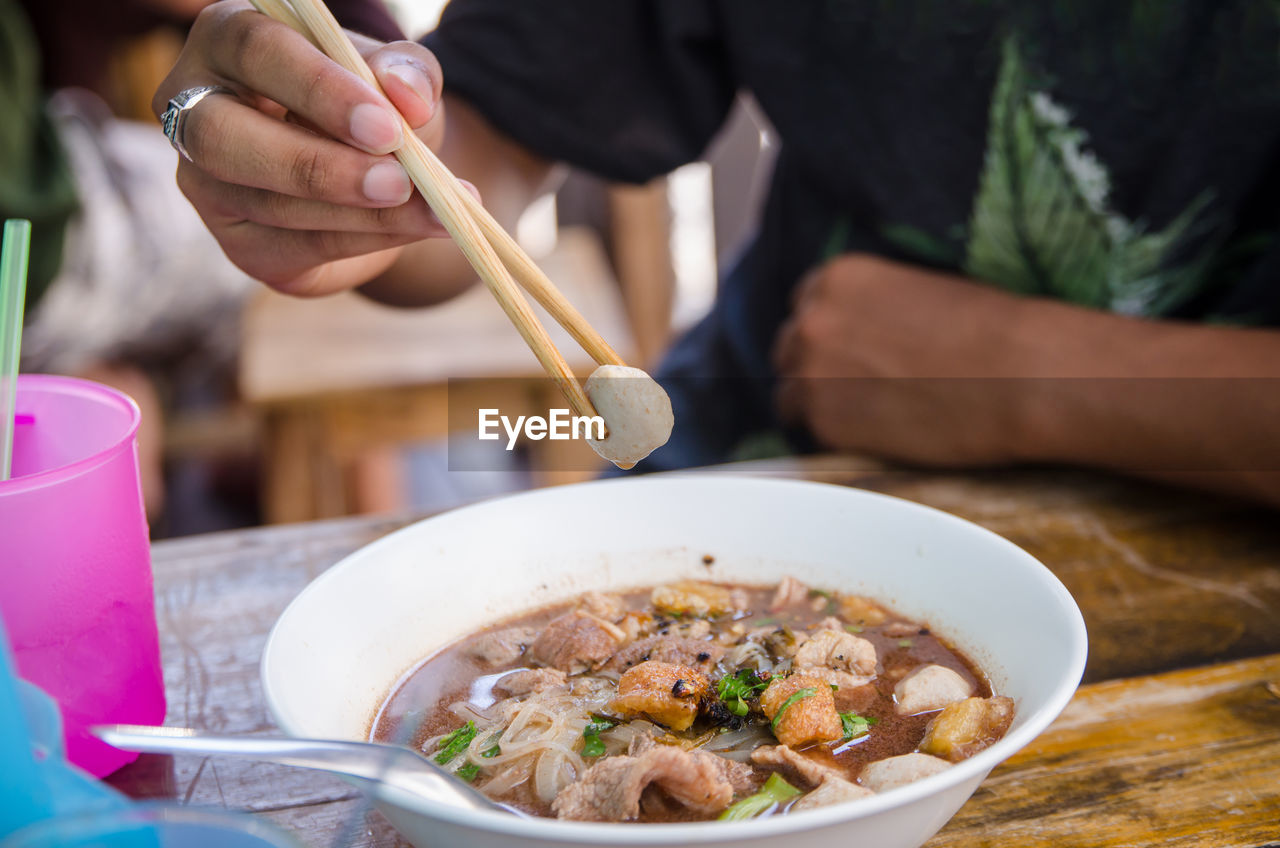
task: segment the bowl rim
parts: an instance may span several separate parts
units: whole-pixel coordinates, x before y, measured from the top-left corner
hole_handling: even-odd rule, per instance
[[[620,486],[748,486],[772,490],[815,491],[822,488],[837,497],[884,503],[983,536],[994,546],[1013,554],[1009,563],[1037,572],[1063,615],[1068,631],[1068,663],[1040,709],[1027,716],[1026,722],[983,751],[940,772],[873,796],[787,815],[737,822],[704,821],[683,823],[580,822],[538,817],[523,818],[496,811],[467,810],[391,790],[377,792],[379,798],[400,808],[455,825],[508,836],[534,838],[550,844],[693,844],[758,839],[792,832],[817,829],[867,817],[910,804],[977,778],[980,782],[995,767],[1039,736],[1062,712],[1080,684],[1087,656],[1087,629],[1077,604],[1059,578],[1046,566],[1022,548],[989,529],[948,512],[907,499],[835,483],[706,471],[697,473],[673,472],[634,478],[611,478],[504,495],[451,510],[406,525],[348,554],[311,581],[280,613],[263,647],[260,674],[266,705],[277,725],[289,735],[296,735],[278,702],[271,679],[272,648],[289,615],[311,591],[384,548],[398,544],[401,536],[419,532],[422,526],[465,520],[474,512],[521,499],[563,496],[571,490]]]

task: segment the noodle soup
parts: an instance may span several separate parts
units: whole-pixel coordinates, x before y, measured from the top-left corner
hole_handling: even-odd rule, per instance
[[[578,820],[659,822],[767,817],[865,797],[944,770],[1002,737],[1013,718],[1013,701],[993,692],[983,672],[926,626],[903,618],[868,598],[810,588],[789,577],[773,588],[688,581],[618,594],[587,593],[571,601],[511,618],[457,641],[419,665],[391,692],[374,720],[370,738],[414,746],[494,799],[533,814]]]

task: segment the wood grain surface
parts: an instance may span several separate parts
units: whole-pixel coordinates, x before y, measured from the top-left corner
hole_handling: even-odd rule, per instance
[[[950,824],[930,842],[931,846],[1280,846],[1280,524],[1272,513],[1229,500],[1178,492],[1098,475],[1053,470],[951,474],[893,471],[840,458],[750,464],[722,469],[857,485],[939,507],[984,525],[1029,550],[1057,573],[1079,601],[1091,634],[1087,684],[1050,730],[994,773]],[[262,697],[257,665],[269,628],[284,607],[309,581],[342,556],[414,518],[349,519],[221,534],[157,543],[153,554],[170,723],[229,733],[275,733]],[[310,846],[399,846],[407,844],[345,784],[330,777],[281,767],[190,757],[144,756],[109,779],[130,795],[255,811],[291,829]]]
[[[1017,846],[1109,846],[1132,845],[1193,846],[1263,846],[1280,841],[1280,655],[1085,686],[1057,721],[1029,747],[993,772],[945,829],[927,844],[930,848],[988,845]]]

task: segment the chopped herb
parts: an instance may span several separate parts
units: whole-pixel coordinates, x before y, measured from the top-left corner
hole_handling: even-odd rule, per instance
[[[606,753],[605,743],[600,739],[600,733],[608,730],[615,726],[616,722],[606,718],[595,718],[584,727],[582,734],[584,741],[582,755],[588,757],[599,757]]]
[[[438,764],[445,765],[464,752],[478,733],[474,721],[468,721],[464,726],[454,731],[441,739],[439,749],[434,759]]]
[[[771,728],[776,729],[784,714],[793,704],[817,694],[817,689],[806,687],[796,691],[783,702],[774,716],[771,722]]]
[[[908,638],[899,639],[897,643],[900,648],[908,648],[912,647],[914,643],[912,639]]]
[[[854,633],[859,633],[863,632],[864,628],[862,626],[854,624],[845,625],[845,629],[849,632]]]
[[[872,717],[866,717],[860,716],[854,712],[844,712],[839,714],[842,723],[843,733],[843,741],[867,734],[870,726],[876,723],[876,719]]]
[[[754,669],[741,669],[733,674],[724,676],[717,684],[717,694],[731,714],[740,717],[746,716],[749,711],[747,700],[765,689],[769,683],[762,679]]]
[[[726,809],[718,818],[723,821],[732,820],[743,820],[757,817],[767,812],[772,808],[783,804],[802,794],[800,790],[786,782],[776,771],[768,778],[760,791],[737,802]]]
[[[753,621],[753,626],[767,626],[777,624],[777,619],[772,617],[763,617]]]
[[[836,692],[839,690],[839,686],[836,684],[829,684],[830,688],[831,688],[832,692]]]
[[[809,589],[809,598],[818,597],[822,597],[828,599],[832,599],[832,594],[825,590],[814,588]]]
[[[480,756],[483,758],[492,758],[497,756],[501,753],[499,744],[495,742],[491,747],[481,752]]]
[[[463,780],[469,783],[473,781],[478,775],[480,771],[480,767],[473,763],[468,762],[456,770],[455,774]]]

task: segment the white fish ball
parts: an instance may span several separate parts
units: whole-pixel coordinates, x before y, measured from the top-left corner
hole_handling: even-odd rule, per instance
[[[674,419],[670,399],[660,385],[643,370],[627,366],[603,365],[596,369],[585,382],[584,391],[607,426],[607,437],[601,440],[587,439],[596,453],[624,469],[630,468],[667,442],[673,429]]]

